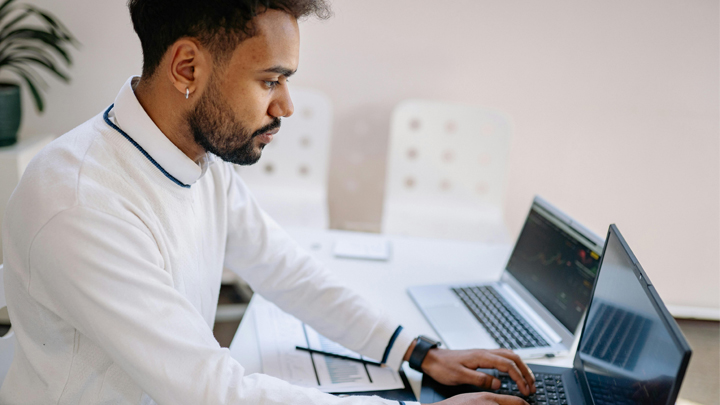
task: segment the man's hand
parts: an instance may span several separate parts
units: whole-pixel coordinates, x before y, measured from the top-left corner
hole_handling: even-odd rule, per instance
[[[507,373],[516,383],[520,392],[526,396],[536,392],[535,377],[525,363],[512,351],[504,349],[484,350],[480,349],[470,350],[450,350],[437,348],[429,351],[421,366],[424,372],[440,383],[448,385],[470,384],[484,388],[496,390],[500,388],[500,380],[484,373],[476,371],[477,368],[491,368]]]
[[[457,395],[443,401],[435,403],[434,405],[511,405],[528,405],[526,401],[518,397],[506,395],[500,395],[488,392],[483,392],[481,393],[470,393]]]
[[[428,351],[427,355],[423,361],[421,367],[424,372],[437,381],[445,385],[471,384],[482,388],[496,390],[500,388],[501,382],[496,378],[475,370],[479,368],[494,369],[507,373],[516,383],[520,392],[526,396],[536,392],[535,377],[527,366],[518,355],[509,350],[503,349],[485,350],[481,349],[467,350],[451,350],[435,348]],[[414,342],[407,351],[406,360],[414,348]]]

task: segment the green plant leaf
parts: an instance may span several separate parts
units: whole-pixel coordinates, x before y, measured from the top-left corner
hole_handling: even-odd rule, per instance
[[[44,43],[53,49],[65,60],[68,65],[72,65],[72,60],[69,54],[61,45],[64,41],[60,38],[48,32],[30,28],[19,28],[8,33],[4,36],[0,36],[0,45],[4,42],[9,43],[23,41],[39,41]]]
[[[7,0],[1,4],[0,5],[0,22],[16,8],[10,5],[14,0]]]
[[[51,60],[55,60],[54,56],[47,50],[43,48],[37,46],[27,45],[17,45],[7,50],[0,50],[0,67],[3,63],[2,61],[15,56],[21,55],[28,56],[26,55],[37,56],[42,57]]]
[[[7,0],[0,4],[0,12],[1,12],[9,6],[14,0]]]
[[[17,67],[13,65],[10,65],[10,69],[14,70],[17,74],[23,78],[29,89],[34,101],[36,107],[38,111],[42,113],[44,110],[44,102],[43,98],[41,94],[38,90],[30,75],[23,69]]]
[[[53,73],[60,79],[66,82],[69,82],[69,77],[63,72],[58,69],[55,65],[52,60],[46,58],[41,56],[13,56],[4,61],[0,61],[0,65],[5,64],[11,64],[20,65],[24,64],[33,63],[41,66]]]
[[[0,31],[0,37],[1,37],[14,26],[31,15],[32,14],[31,12],[26,10],[4,25]]]
[[[48,32],[75,46],[79,43],[78,42],[67,28],[62,23],[49,13],[30,5],[21,5],[19,6],[6,9],[5,12],[0,12],[0,27],[3,27],[0,31],[0,37],[20,22],[30,16],[36,16],[40,21],[45,23],[48,27]],[[11,21],[5,24],[1,24],[3,18],[15,9],[23,9],[23,11]]]
[[[40,75],[33,69],[32,69],[25,63],[13,62],[7,64],[8,67],[12,66],[14,68],[23,70],[23,72],[31,78],[36,85],[37,88],[44,90],[49,87],[47,83],[44,78]]]
[[[77,41],[72,35],[68,29],[58,20],[50,14],[43,11],[32,6],[27,6],[43,20],[45,20],[53,29],[57,30],[57,34],[65,40],[72,43],[76,43]]]

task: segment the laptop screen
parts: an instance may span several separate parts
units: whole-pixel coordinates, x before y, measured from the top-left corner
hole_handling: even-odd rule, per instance
[[[581,233],[540,206],[534,203],[518,239],[507,265],[506,270],[517,280],[571,332],[575,331],[589,303],[594,282],[596,276],[602,247],[586,238]]]
[[[610,229],[597,282],[575,358],[575,367],[584,371],[589,391],[597,404],[599,400],[615,403],[666,404],[677,395],[676,381],[684,372],[689,356],[689,347],[680,333],[674,320],[670,317],[646,276],[633,258],[632,254],[614,225]]]

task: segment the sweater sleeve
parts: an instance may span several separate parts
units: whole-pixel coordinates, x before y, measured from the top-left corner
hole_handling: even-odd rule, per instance
[[[220,347],[200,313],[174,288],[171,276],[164,268],[156,243],[148,232],[111,215],[83,207],[74,207],[59,214],[49,221],[35,237],[29,253],[31,259],[29,293],[37,300],[97,344],[150,396],[159,404],[241,404],[252,403],[275,404],[343,404],[398,403],[377,398],[338,398],[314,389],[297,387],[275,378],[261,374],[244,375],[244,368],[230,356],[228,349]]]
[[[240,177],[234,170],[230,170],[232,179],[228,188],[228,218],[229,225],[225,266],[235,272],[248,282],[252,288],[287,312],[310,325],[320,333],[350,349],[369,357],[379,360],[396,369],[402,364],[404,354],[412,341],[413,336],[359,295],[338,281],[336,277],[286,234],[258,205]]]

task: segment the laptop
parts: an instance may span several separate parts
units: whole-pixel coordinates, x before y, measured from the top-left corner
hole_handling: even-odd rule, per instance
[[[604,240],[539,197],[535,197],[524,225],[499,281],[458,285],[427,285],[408,288],[409,294],[447,347],[454,349],[485,348],[509,348],[524,358],[548,356],[570,351],[582,318],[590,300]]]
[[[611,225],[609,230],[596,284],[572,368],[529,365],[535,375],[537,392],[525,400],[534,405],[627,404],[675,404],[691,355],[691,349],[675,321],[666,308],[652,284],[615,225]],[[421,390],[421,403],[427,403],[439,401],[460,393],[480,390],[470,385],[452,387],[444,386],[425,376]],[[521,396],[513,382],[506,375],[495,370],[486,370],[501,379],[502,385],[497,393]]]

